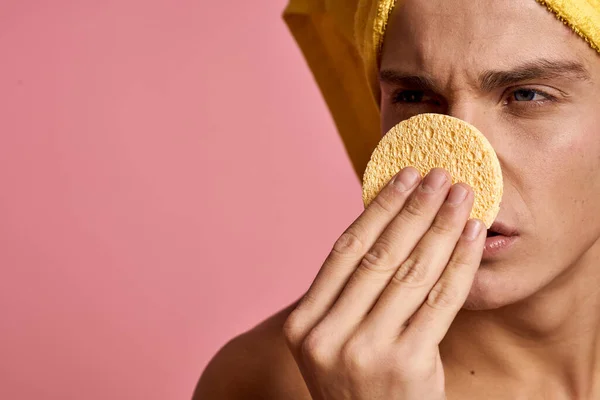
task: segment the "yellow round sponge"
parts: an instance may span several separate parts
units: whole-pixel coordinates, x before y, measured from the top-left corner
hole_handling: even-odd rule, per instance
[[[446,169],[452,175],[452,183],[463,182],[471,186],[474,192],[475,199],[470,218],[480,218],[488,229],[497,216],[503,192],[502,172],[499,161],[493,148],[485,136],[473,126],[457,118],[439,114],[419,114],[394,126],[381,140],[371,156],[363,177],[363,200],[365,208],[398,171],[408,166],[414,167],[424,176],[432,169],[437,167]]]

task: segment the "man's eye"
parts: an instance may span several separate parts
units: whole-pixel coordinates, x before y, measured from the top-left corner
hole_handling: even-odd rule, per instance
[[[520,102],[541,101],[549,99],[543,93],[535,90],[529,89],[522,89],[514,91],[512,96],[514,100]]]
[[[424,97],[424,93],[422,91],[406,90],[408,91],[403,91],[397,94],[394,99],[394,102],[409,103],[415,103],[422,102]]]

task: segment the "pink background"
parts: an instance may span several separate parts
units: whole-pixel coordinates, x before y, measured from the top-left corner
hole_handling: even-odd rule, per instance
[[[225,342],[295,300],[310,283],[334,241],[361,211],[360,188],[322,99],[305,64],[280,16],[286,0],[253,1],[161,0],[2,0],[0,11],[0,399],[189,399],[202,369]]]

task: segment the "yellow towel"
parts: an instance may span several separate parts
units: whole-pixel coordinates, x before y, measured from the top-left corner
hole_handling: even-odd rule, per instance
[[[381,138],[379,116],[379,90],[377,79],[378,57],[389,17],[397,0],[290,0],[283,16],[302,51],[326,101],[357,175],[361,181],[366,166],[373,151]],[[547,8],[585,40],[600,53],[600,0],[534,0]]]

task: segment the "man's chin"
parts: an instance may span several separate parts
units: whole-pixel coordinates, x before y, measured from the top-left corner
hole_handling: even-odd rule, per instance
[[[477,298],[473,299],[468,298],[464,304],[462,308],[463,310],[474,311],[487,311],[497,309],[503,306],[508,305],[497,302],[491,302],[484,299]]]
[[[463,305],[462,309],[466,310],[475,311],[492,310],[512,304],[513,304],[523,299],[518,293],[520,292],[518,287],[514,287],[515,280],[508,277],[502,277],[502,271],[494,268],[487,268],[483,265],[477,272],[467,299]]]

